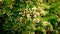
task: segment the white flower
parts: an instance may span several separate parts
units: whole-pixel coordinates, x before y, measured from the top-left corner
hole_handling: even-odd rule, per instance
[[[33,22],[36,22],[36,18],[35,19],[34,17]]]
[[[45,11],[41,9],[40,11],[40,15],[45,15]]]
[[[40,21],[42,20],[40,18],[36,18],[38,24]]]
[[[24,12],[27,13],[29,13],[30,12],[28,8],[26,8]]]
[[[30,14],[27,14],[27,18],[30,18],[31,17]]]
[[[42,28],[42,32],[45,32],[47,30],[43,29]]]
[[[37,16],[35,13],[34,17],[36,18]]]
[[[31,9],[33,10],[37,10],[37,8],[35,6]]]
[[[39,12],[36,13],[39,17],[40,13]]]
[[[21,23],[23,21],[23,17],[20,17],[19,20]]]
[[[39,18],[34,18],[33,21],[35,24],[37,22],[38,23],[42,20]]]
[[[27,29],[31,29],[31,27],[29,26],[27,26]]]
[[[46,30],[44,29],[42,29],[42,32],[45,34],[46,34]]]
[[[49,22],[45,21],[43,22],[42,23],[43,26],[48,26],[46,25],[51,24]]]
[[[46,26],[50,26],[49,29],[51,31],[53,31],[53,27],[50,23],[50,22],[45,21],[41,23],[43,24],[42,25],[45,27]]]
[[[53,26],[51,24],[50,28],[50,31],[53,31]]]
[[[24,14],[21,12],[19,12],[19,14]]]
[[[35,34],[35,32],[30,32],[30,34]]]

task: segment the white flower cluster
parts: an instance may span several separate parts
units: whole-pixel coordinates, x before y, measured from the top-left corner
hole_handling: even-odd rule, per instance
[[[41,18],[38,16],[45,16],[45,11],[43,9],[39,8],[36,8],[35,6],[31,9],[33,10],[31,10],[27,8],[26,8],[24,12],[26,17],[27,17],[28,20],[31,20],[33,17],[33,22],[37,22],[41,21]]]
[[[45,21],[43,22],[42,23],[43,28],[44,27],[49,26],[49,30],[52,31],[53,31],[53,27],[50,23],[50,22]]]

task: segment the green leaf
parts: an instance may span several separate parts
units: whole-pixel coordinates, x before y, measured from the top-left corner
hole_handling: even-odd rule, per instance
[[[6,4],[7,5],[12,3],[12,0],[4,0],[4,4]]]
[[[32,4],[28,4],[28,7],[31,8],[34,6]]]
[[[37,30],[41,30],[40,31],[43,29],[41,28],[43,27],[39,26],[38,25]]]

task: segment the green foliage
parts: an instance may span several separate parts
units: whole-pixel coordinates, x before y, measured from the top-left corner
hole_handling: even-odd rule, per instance
[[[3,27],[3,33],[6,32],[6,34],[10,33],[9,34],[12,33],[12,34],[15,34],[18,33],[18,34],[22,34],[23,33],[25,34],[25,32],[28,32],[28,34],[31,34],[31,32],[35,32],[36,30],[41,31],[41,33],[43,33],[46,34],[46,32],[48,29],[49,31],[53,31],[53,34],[54,34],[54,32],[57,34],[56,29],[58,31],[60,30],[59,28],[60,28],[60,26],[57,26],[60,25],[60,18],[59,15],[57,15],[60,12],[60,0],[46,0],[44,1],[44,0],[14,0],[14,2],[12,0],[4,0],[3,3],[0,3],[0,5],[2,6],[0,10],[0,17],[3,17],[3,21],[4,22],[1,27]],[[7,30],[8,32],[6,32]],[[10,32],[10,31],[12,31]],[[54,31],[53,30],[54,30]]]
[[[12,3],[12,0],[4,0],[4,4],[6,4],[7,5]]]

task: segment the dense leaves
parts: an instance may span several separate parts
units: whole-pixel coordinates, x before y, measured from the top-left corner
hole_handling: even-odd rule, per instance
[[[47,31],[51,31],[52,33],[53,34],[58,34],[60,29],[60,0],[13,0],[15,1],[9,0],[5,0],[1,2],[0,3],[0,17],[1,17],[0,21],[2,24],[0,24],[0,27],[1,33],[12,34],[28,34],[26,33],[30,34],[34,34],[34,31],[36,34],[40,33],[38,34],[46,34]],[[4,23],[2,23],[2,22],[3,22]]]

